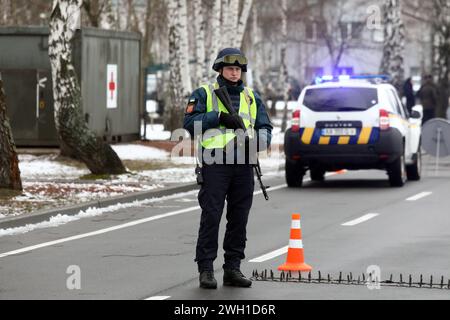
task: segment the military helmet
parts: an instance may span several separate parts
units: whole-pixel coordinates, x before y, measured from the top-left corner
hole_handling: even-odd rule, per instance
[[[247,65],[248,61],[244,54],[237,48],[225,48],[220,51],[217,56],[215,60],[212,69],[218,72],[225,66],[239,66],[243,72],[247,72]]]

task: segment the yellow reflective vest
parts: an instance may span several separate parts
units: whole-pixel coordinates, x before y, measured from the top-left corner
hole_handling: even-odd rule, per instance
[[[255,97],[253,91],[249,88],[245,87],[243,91],[240,94],[240,101],[239,116],[242,118],[250,139],[254,138],[254,126],[256,119],[257,109]],[[205,135],[209,137],[201,141],[201,145],[206,149],[222,149],[232,140],[237,136],[231,129],[226,129],[223,125],[219,125],[218,133],[210,137],[206,131]],[[213,91],[219,87],[217,81],[215,84],[205,85],[202,86],[205,90],[207,94],[206,113],[212,111],[228,113],[226,108]],[[214,131],[218,129],[210,129]]]

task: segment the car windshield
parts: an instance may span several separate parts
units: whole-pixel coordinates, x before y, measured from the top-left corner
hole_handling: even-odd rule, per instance
[[[306,91],[303,103],[305,106],[314,111],[321,112],[352,111],[365,111],[378,103],[377,90],[373,88],[350,88],[313,88]]]

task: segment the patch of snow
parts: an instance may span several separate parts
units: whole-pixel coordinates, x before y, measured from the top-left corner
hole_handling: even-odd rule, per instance
[[[112,145],[112,147],[118,155],[121,160],[145,160],[160,159],[164,159],[168,157],[169,153],[163,150],[151,147],[144,146],[138,145],[129,144],[125,145]]]
[[[145,138],[148,140],[170,140],[171,136],[171,132],[170,131],[166,131],[164,130],[164,126],[161,124],[147,124],[146,127],[146,133]],[[141,126],[141,136],[145,135],[144,134],[144,126]]]
[[[46,155],[42,156],[26,155],[19,154],[19,167],[22,179],[46,179],[50,180],[55,179],[60,179],[69,180],[76,179],[80,176],[91,173],[88,169],[81,169],[61,163],[56,160],[57,155]]]
[[[199,191],[196,190],[160,197],[126,203],[120,203],[103,208],[89,208],[85,211],[81,210],[78,214],[69,216],[70,215],[63,215],[59,214],[51,218],[47,221],[35,224],[29,224],[25,226],[5,229],[0,229],[0,237],[11,235],[23,234],[38,229],[56,227],[67,223],[85,218],[98,216],[106,213],[118,211],[122,209],[127,209],[127,208],[143,206],[151,203],[181,198],[195,194]]]

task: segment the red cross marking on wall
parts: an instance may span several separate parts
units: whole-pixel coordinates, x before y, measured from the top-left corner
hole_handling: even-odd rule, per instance
[[[114,98],[114,93],[116,89],[116,83],[114,81],[114,74],[115,73],[111,72],[111,79],[108,85],[109,86],[109,90],[111,93],[111,100],[115,99]]]

